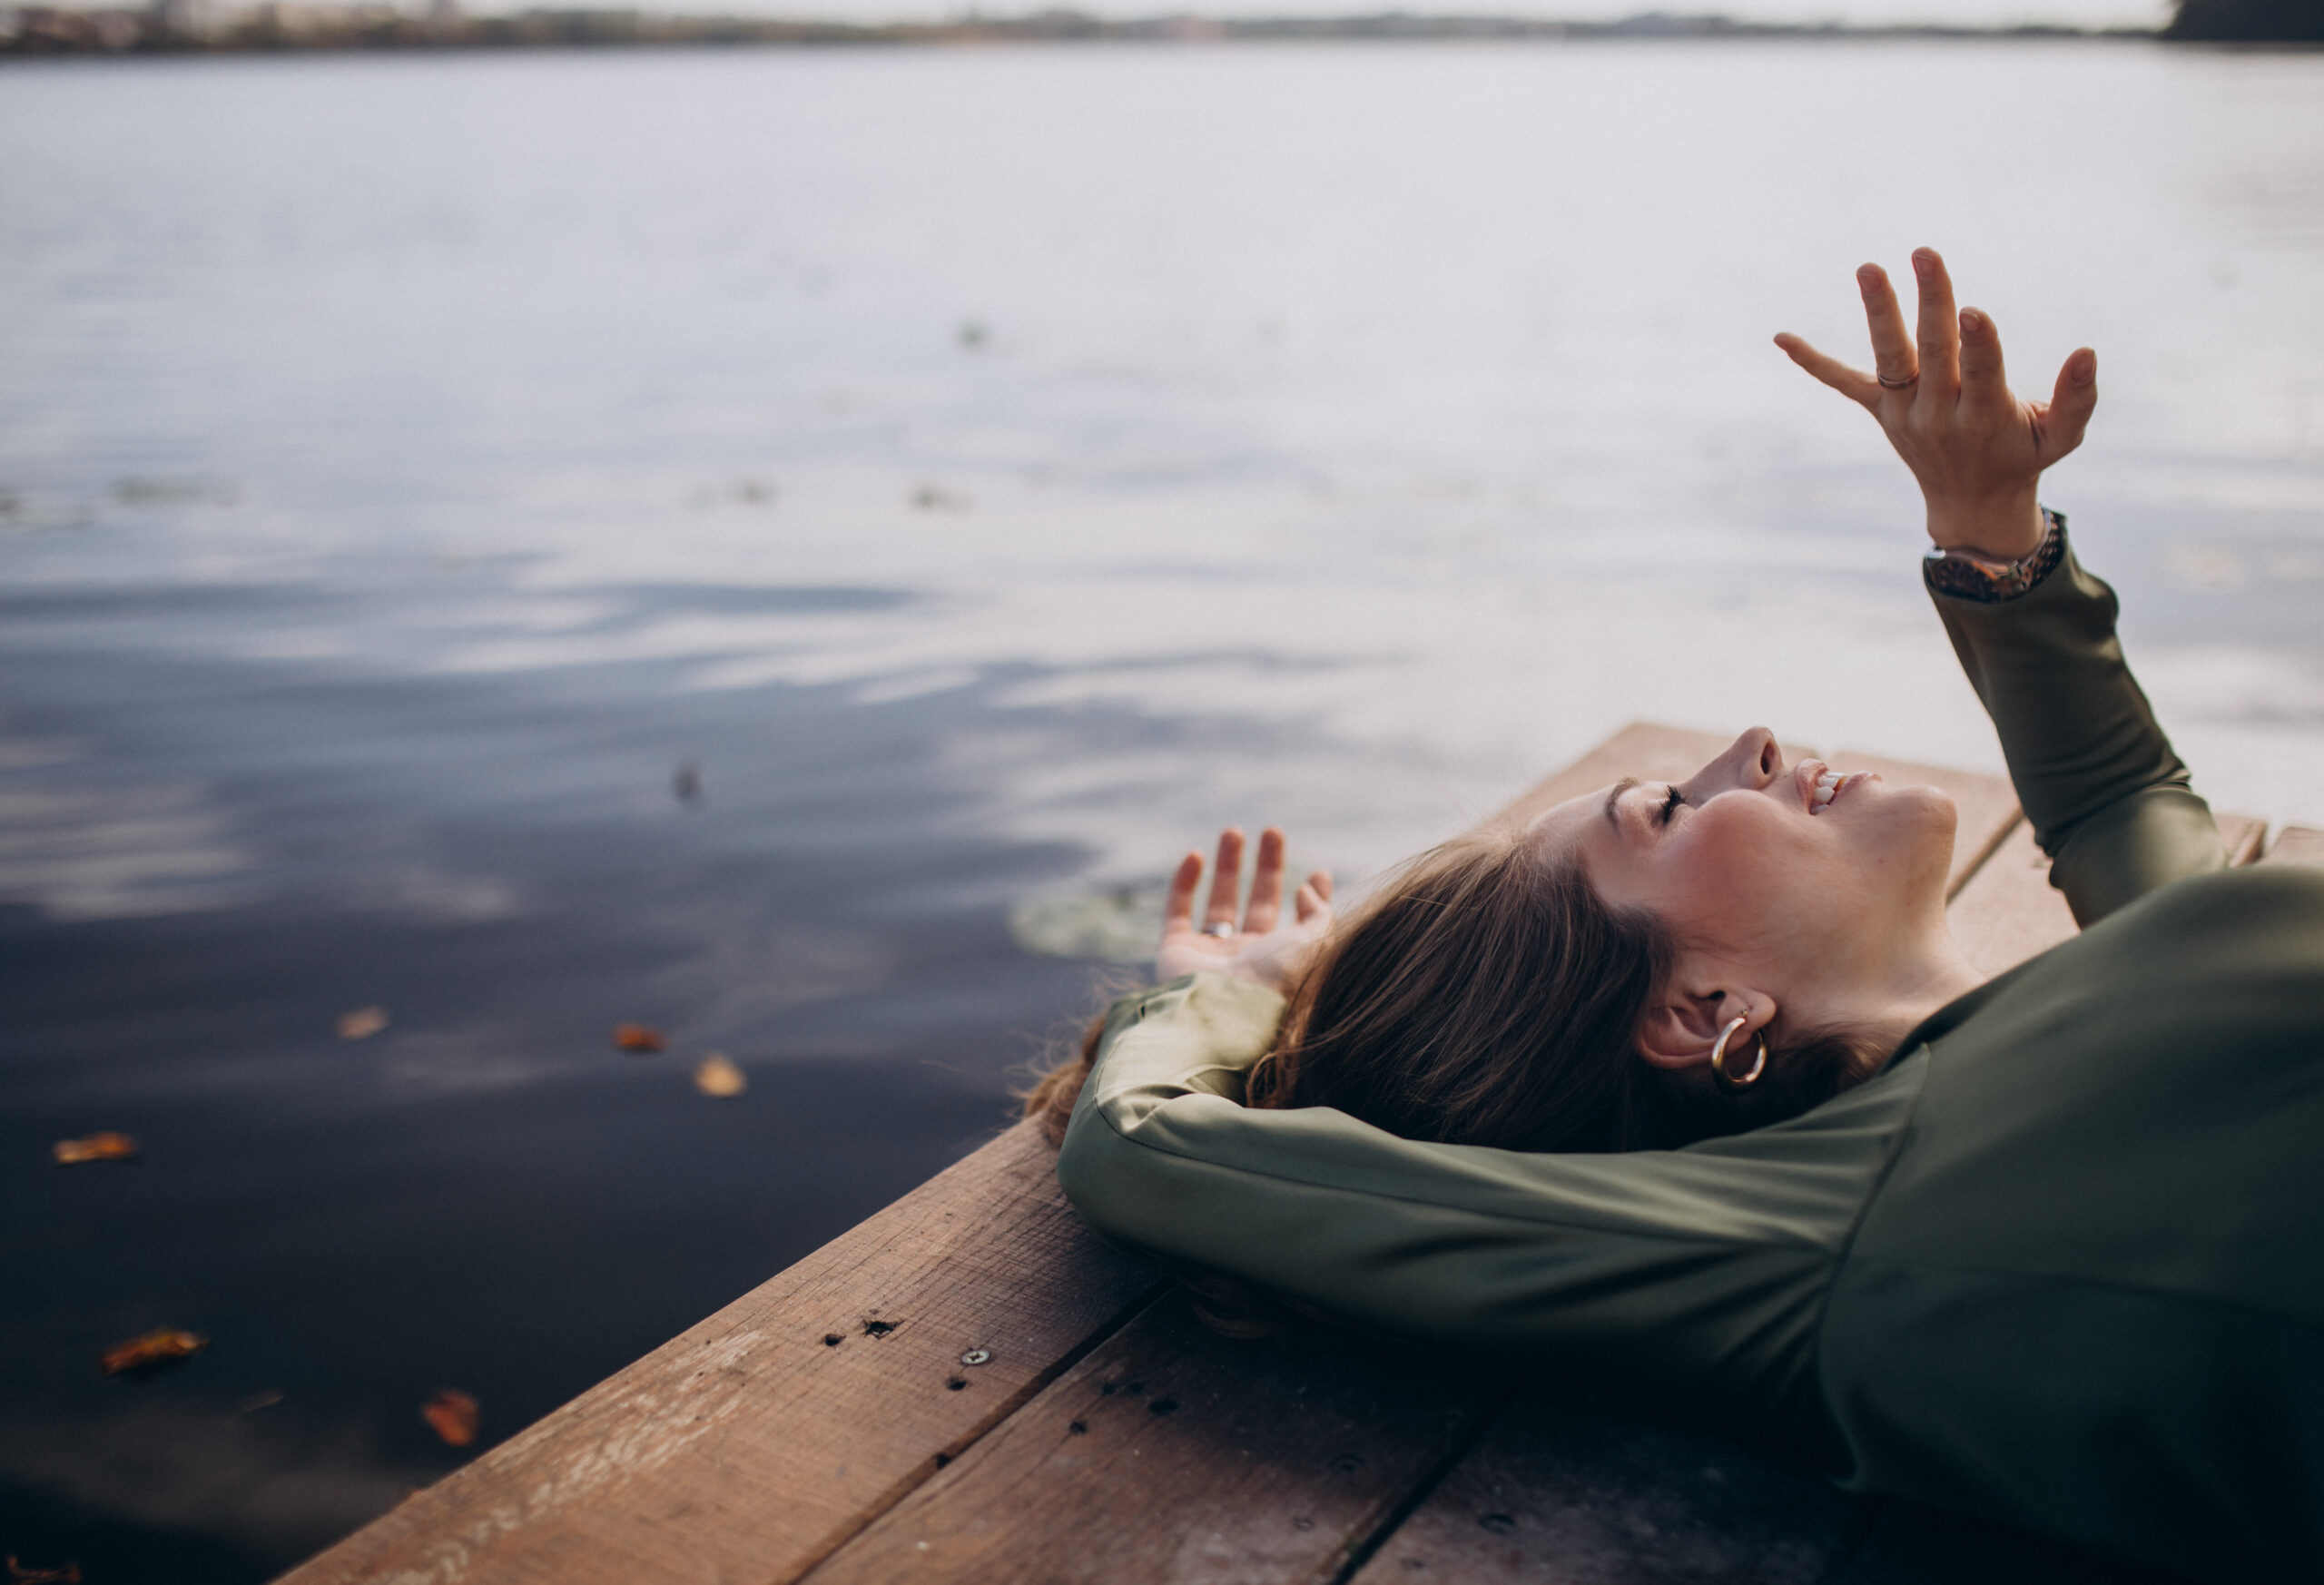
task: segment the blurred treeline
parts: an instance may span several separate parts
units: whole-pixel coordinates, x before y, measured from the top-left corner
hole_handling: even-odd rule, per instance
[[[2179,0],[2174,19],[2165,32],[2166,37],[2193,41],[2250,43],[2324,43],[2324,0]]]
[[[2156,36],[2146,29],[2091,29],[2042,24],[1996,29],[1935,25],[1856,27],[1829,23],[1784,24],[1658,11],[1611,21],[1563,21],[1538,16],[1434,15],[1389,12],[1350,15],[1212,18],[1182,13],[1142,18],[1105,18],[1058,8],[1013,16],[967,15],[939,23],[855,23],[798,18],[583,8],[469,15],[454,0],[423,0],[424,10],[390,0],[269,0],[236,6],[228,0],[154,0],[122,5],[11,6],[0,0],[0,54],[307,50],[774,44],[931,44],[1079,40],[1494,39],[1772,36]],[[2324,0],[2177,0],[2174,19],[2159,35],[2170,40],[2249,44],[2324,43]]]

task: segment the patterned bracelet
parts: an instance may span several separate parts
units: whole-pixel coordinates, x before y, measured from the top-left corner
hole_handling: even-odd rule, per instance
[[[1994,604],[2014,600],[2032,591],[2063,558],[2066,546],[2065,516],[2044,507],[2039,508],[2046,529],[2041,543],[2024,556],[2012,561],[1999,561],[1962,551],[1931,546],[1923,563],[1925,582],[1936,592],[1980,603]]]

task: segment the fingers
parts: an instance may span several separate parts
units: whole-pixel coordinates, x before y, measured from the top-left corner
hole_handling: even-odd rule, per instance
[[[1310,875],[1298,890],[1295,899],[1295,920],[1302,924],[1312,923],[1320,917],[1327,920],[1331,912],[1332,879],[1328,871],[1317,871]]]
[[[1269,826],[1260,835],[1250,898],[1241,929],[1245,935],[1265,934],[1279,924],[1282,908],[1286,839],[1280,828]],[[1217,924],[1234,925],[1246,839],[1241,829],[1229,827],[1221,833],[1212,868],[1212,881],[1201,926],[1206,932]],[[1189,852],[1181,860],[1170,881],[1165,905],[1164,937],[1195,932],[1194,902],[1204,865],[1200,852]],[[1327,871],[1316,871],[1301,885],[1295,898],[1296,919],[1305,923],[1321,912],[1328,922],[1333,883]]]
[[[1172,878],[1166,901],[1164,920],[1164,934],[1166,938],[1180,932],[1190,932],[1193,928],[1193,900],[1203,869],[1203,856],[1197,852],[1189,852],[1181,860]]]
[[[2097,401],[2096,357],[2093,349],[2083,347],[2069,356],[2060,371],[2051,402],[2034,407],[2034,426],[2039,466],[2045,468],[2072,452],[2080,445]]]
[[[1921,366],[1893,289],[1885,271],[1876,264],[1866,263],[1858,269],[1857,279],[1866,310],[1877,379],[1891,389],[1908,388]]]
[[[1961,310],[1958,316],[1960,389],[1962,405],[1966,408],[1997,413],[2012,405],[2005,379],[2002,346],[1995,325],[1982,310],[1973,308]]]
[[[1241,829],[1230,827],[1222,832],[1217,847],[1211,888],[1204,919],[1205,928],[1222,923],[1231,928],[1235,920],[1245,840]]]
[[[1280,828],[1269,826],[1261,832],[1252,886],[1242,928],[1247,933],[1263,933],[1275,928],[1281,908],[1285,838]]]
[[[1960,371],[1959,358],[1960,330],[1951,281],[1941,257],[1931,248],[1915,250],[1913,262],[1919,287],[1915,341],[1923,389],[1935,386],[1948,394],[1955,389]]]
[[[1775,338],[1776,344],[1803,369],[1835,390],[1869,409],[1879,400],[1881,388],[1876,379],[1823,353],[1796,335],[1782,333]]]

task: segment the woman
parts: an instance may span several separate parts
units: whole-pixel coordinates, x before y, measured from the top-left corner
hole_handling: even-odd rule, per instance
[[[2139,1562],[2217,1580],[2324,1580],[2324,872],[2222,870],[2217,831],[2121,659],[2112,591],[2079,568],[2058,517],[2035,505],[2040,471],[2077,445],[2095,400],[2095,355],[2070,356],[2047,405],[2011,396],[1992,321],[1955,309],[1943,261],[1921,251],[1916,337],[1876,267],[1859,272],[1877,365],[1863,376],[1789,336],[1777,340],[1802,368],[1870,409],[1924,488],[1934,546],[1925,577],[1970,679],[1995,722],[2020,797],[2083,933],[1984,984],[1949,939],[1943,900],[1954,817],[1945,795],[1784,756],[1757,730],[1680,784],[1621,783],[1418,859],[1344,923],[1333,922],[1328,878],[1312,877],[1280,925],[1281,834],[1263,838],[1250,910],[1234,925],[1239,835],[1223,839],[1205,928],[1194,927],[1195,855],[1175,879],[1157,990],[1116,1004],[1092,1044],[1093,1069],[1066,1073],[1035,1104],[1069,1114],[1058,1174],[1082,1215],[1108,1236],[1364,1325],[1625,1373],[1807,1452],[1844,1482],[1983,1514]]]

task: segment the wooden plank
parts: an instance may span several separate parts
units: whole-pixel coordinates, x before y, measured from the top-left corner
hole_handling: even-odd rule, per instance
[[[1156,1270],[1104,1245],[1082,1226],[1055,1186],[1053,1152],[1030,1123],[1019,1125],[900,1201],[502,1445],[285,1577],[284,1585],[554,1581],[567,1585],[793,1580],[1026,1401],[1157,1290]]]
[[[2300,827],[2286,827],[2279,833],[2260,862],[2318,865],[2324,865],[2324,832]]]
[[[1974,968],[1986,976],[1996,975],[2073,936],[2078,929],[2064,898],[2050,882],[2050,861],[2036,844],[2030,826],[2021,822],[2006,835],[1992,857],[1956,896],[1949,910],[1954,934]],[[2230,866],[2252,861],[2264,831],[2264,822],[2228,812],[2216,816]]]
[[[1407,1585],[1413,1581],[1459,1581],[1462,1585],[1656,1585],[1680,1580],[1693,1585],[1814,1585],[1849,1549],[1862,1507],[1808,1469],[1738,1448],[1709,1433],[1647,1422],[1608,1403],[1572,1403],[1542,1393],[1521,1398],[1354,1577],[1353,1585]]]
[[[808,1585],[888,1585],[889,1580],[1089,1582],[1098,1585],[1195,1580],[1266,1585],[1328,1581],[1473,1434],[1493,1394],[1423,1349],[1304,1337],[1295,1344],[1225,1339],[1203,1325],[1180,1295],[1160,1302],[812,1572]]]

